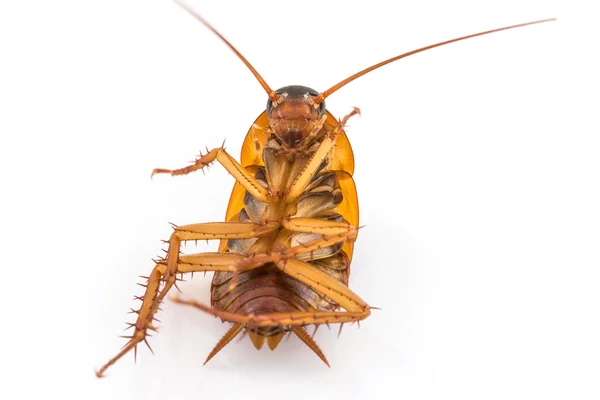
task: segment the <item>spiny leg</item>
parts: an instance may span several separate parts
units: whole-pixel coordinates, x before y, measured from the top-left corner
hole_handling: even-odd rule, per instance
[[[184,225],[175,227],[174,235],[181,240],[185,241],[194,240],[231,239],[241,239],[261,237],[272,232],[278,228],[278,223],[274,222],[268,222],[263,224],[247,222],[214,222],[210,223],[203,223]]]
[[[243,266],[251,260],[258,265],[267,262],[273,262],[284,273],[304,283],[312,289],[336,302],[347,311],[275,313],[256,315],[241,315],[215,309],[193,301],[186,301],[179,298],[173,298],[176,302],[193,306],[213,315],[233,323],[244,324],[251,328],[278,326],[286,325],[297,326],[312,324],[353,322],[367,318],[370,314],[370,306],[345,285],[326,273],[315,268],[310,264],[293,258],[281,257],[283,252],[276,254],[256,256],[247,258],[244,262],[239,263],[238,266]],[[332,239],[325,237],[310,245],[308,249],[315,248],[318,242],[331,245]],[[297,246],[289,249],[287,254],[299,254],[306,249],[302,246]]]
[[[342,223],[330,222],[334,226],[330,226],[332,233],[297,246],[286,248],[282,250],[272,252],[269,254],[260,254],[249,256],[237,263],[228,290],[233,290],[237,284],[239,276],[239,272],[250,265],[263,264],[289,259],[296,256],[309,253],[347,241],[351,241],[356,239],[359,228]],[[308,218],[301,218],[305,221],[305,225],[309,225],[315,220]],[[300,230],[302,222],[295,226]]]
[[[301,312],[262,314],[257,316],[251,315],[241,315],[215,309],[194,301],[186,301],[179,298],[173,298],[175,302],[193,306],[222,319],[234,323],[234,327],[225,335],[209,355],[209,360],[237,335],[243,327],[248,331],[258,327],[287,326],[322,360],[329,366],[325,356],[317,344],[304,330],[303,326],[310,324],[355,322],[365,318],[370,314],[369,306],[346,286],[327,274],[316,269],[311,265],[292,258],[297,255],[304,254],[348,240],[353,240],[356,236],[358,228],[334,222],[329,227],[323,226],[316,227],[332,229],[334,234],[311,241],[304,244],[269,254],[263,254],[246,258],[236,264],[233,281],[239,272],[253,266],[262,265],[268,262],[274,262],[285,273],[303,282],[314,290],[329,297],[349,312]],[[294,227],[300,229],[314,229],[314,221],[321,221],[303,217]],[[230,289],[235,286],[235,282],[231,282]]]
[[[286,202],[290,202],[297,198],[304,190],[331,150],[334,148],[336,139],[342,131],[349,118],[356,114],[360,114],[359,108],[355,108],[339,122],[338,126],[331,131],[323,140],[311,159],[294,181],[290,187],[285,197]]]
[[[216,148],[210,151],[196,160],[195,163],[186,167],[174,170],[164,169],[154,169],[151,176],[156,174],[167,173],[173,176],[189,174],[194,171],[202,169],[216,160],[254,197],[258,200],[264,202],[271,202],[272,198],[268,190],[263,186],[230,155],[222,148]]]
[[[138,314],[138,318],[135,324],[127,324],[136,329],[133,335],[126,337],[129,341],[118,354],[106,363],[101,369],[96,372],[97,377],[102,377],[105,371],[113,364],[133,349],[135,354],[138,344],[143,341],[150,347],[146,339],[148,329],[156,331],[156,328],[151,324],[161,302],[171,285],[167,287],[167,282],[160,293],[163,296],[159,296],[160,285],[164,280],[167,264],[158,264],[153,270],[146,284],[146,291],[143,297],[139,297],[142,301],[142,305],[139,310],[131,310]],[[243,257],[243,255],[228,253],[206,253],[186,256],[181,256],[176,273],[201,272],[214,271],[233,272],[237,270],[236,266]],[[245,271],[253,269],[262,264],[257,264],[251,265],[249,264],[243,267]]]
[[[298,260],[293,258],[278,261],[274,264],[284,273],[304,283],[319,293],[326,296],[345,309],[348,313],[339,312],[335,312],[331,315],[344,314],[359,314],[364,315],[363,319],[370,315],[370,308],[367,303],[345,285],[326,273],[320,270],[315,268],[309,263]],[[337,321],[328,321],[332,323]]]
[[[370,314],[370,307],[366,306],[365,310],[358,312],[330,311],[270,313],[255,315],[251,314],[247,315],[242,315],[216,309],[192,300],[184,300],[175,296],[172,300],[177,303],[192,306],[221,319],[232,323],[241,324],[250,329],[270,327],[279,327],[283,326],[298,327],[315,324],[345,323],[356,322],[367,318]]]
[[[306,218],[302,217],[294,218],[287,217],[282,220],[282,226],[286,229],[296,232],[310,233],[326,235],[331,235],[344,234],[349,231],[358,229],[358,227],[354,227],[346,222],[341,222],[331,221],[315,218]]]
[[[139,310],[135,311],[138,315],[136,322],[129,326],[135,329],[133,334],[128,337],[129,341],[120,352],[95,373],[100,378],[108,368],[131,350],[137,351],[137,345],[143,341],[147,344],[146,338],[148,329],[156,330],[152,323],[160,305],[171,287],[176,283],[176,273],[211,271],[224,271],[235,272],[240,261],[246,258],[242,255],[227,253],[217,254],[213,253],[179,256],[181,241],[198,240],[251,238],[263,236],[275,230],[279,226],[275,223],[262,224],[244,223],[209,223],[205,224],[193,224],[176,227],[169,241],[169,246],[166,259],[159,261],[148,278],[145,293],[141,298],[142,304]],[[246,270],[252,269],[261,264],[251,263],[246,263],[240,267]]]

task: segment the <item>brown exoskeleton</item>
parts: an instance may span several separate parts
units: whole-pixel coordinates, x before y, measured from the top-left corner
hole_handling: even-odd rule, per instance
[[[155,169],[152,174],[184,175],[202,169],[216,160],[236,179],[224,222],[202,223],[175,227],[170,239],[166,258],[158,260],[148,279],[136,322],[128,325],[133,329],[128,344],[96,373],[100,378],[108,367],[146,340],[148,330],[156,330],[153,321],[160,305],[176,282],[177,274],[205,271],[215,271],[211,288],[211,306],[174,297],[175,302],[194,306],[233,325],[209,354],[207,362],[242,331],[248,334],[257,350],[266,342],[270,349],[275,349],[285,333],[294,333],[329,366],[323,353],[304,327],[310,325],[357,322],[370,316],[371,307],[348,287],[349,267],[358,230],[358,201],[353,179],[354,163],[352,149],[343,128],[349,118],[360,112],[357,108],[338,121],[326,110],[324,100],[344,85],[373,70],[397,60],[432,48],[485,34],[548,21],[552,19],[510,26],[466,36],[424,47],[387,60],[358,72],[321,93],[304,86],[286,86],[274,92],[249,62],[220,34],[199,15],[184,4],[180,4],[224,41],[248,67],[265,90],[269,98],[266,109],[256,120],[246,136],[239,163],[222,148],[213,149],[189,166],[177,170]],[[221,240],[218,252],[180,255],[181,242],[201,240]]]

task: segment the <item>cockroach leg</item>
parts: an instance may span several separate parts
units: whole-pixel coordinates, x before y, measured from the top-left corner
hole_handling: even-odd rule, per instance
[[[272,222],[263,224],[246,222],[214,222],[210,223],[203,223],[177,226],[173,235],[183,241],[194,240],[231,239],[243,239],[260,237],[269,234],[278,228],[278,223]]]
[[[276,313],[271,313],[256,315],[242,315],[216,309],[192,300],[185,300],[178,297],[173,297],[172,301],[197,308],[209,314],[226,321],[238,324],[242,324],[249,329],[284,326],[297,327],[314,324],[347,323],[358,321],[367,318],[370,314],[370,309],[367,305],[363,311],[357,312],[330,311],[302,312]]]
[[[200,271],[227,272],[242,272],[252,270],[264,264],[257,262],[247,262],[242,264],[248,257],[241,254],[226,252],[216,252],[214,253],[201,253],[186,255],[181,255],[177,264],[177,273],[191,273]],[[166,265],[163,261],[162,265]]]
[[[370,307],[356,294],[345,285],[334,278],[330,275],[317,269],[309,263],[298,260],[294,258],[284,260],[280,260],[275,263],[280,270],[286,274],[304,283],[316,291],[326,296],[338,304],[350,313],[364,313],[364,317],[359,319],[365,319],[370,313]],[[329,322],[351,322],[357,320],[353,318],[347,321],[343,321],[329,320]],[[312,324],[318,322],[308,322]]]
[[[154,169],[151,175],[166,173],[174,176],[181,175],[185,175],[198,170],[201,170],[216,160],[243,186],[246,191],[260,201],[268,203],[274,201],[268,189],[263,186],[230,155],[222,148],[215,148],[195,161],[195,163],[186,167],[174,170],[164,169]]]
[[[330,229],[334,232],[326,234],[322,237],[296,246],[273,252],[269,254],[259,254],[247,257],[236,264],[228,290],[233,290],[237,285],[240,272],[247,270],[247,268],[256,268],[256,266],[263,265],[270,262],[276,262],[282,260],[286,260],[292,257],[313,252],[320,249],[348,241],[356,240],[358,228],[345,224],[338,226],[336,222],[328,222],[333,225]],[[317,221],[327,223],[327,221],[315,220],[308,218],[297,218],[297,220]],[[317,233],[325,233],[321,230]],[[298,224],[299,229],[301,224]],[[299,230],[298,232],[305,232]]]
[[[344,231],[333,234],[327,234],[320,238],[306,242],[300,245],[292,247],[279,251],[271,253],[271,255],[276,257],[275,261],[291,259],[291,258],[301,254],[310,253],[323,248],[348,241],[353,241],[356,239],[358,232],[358,228],[354,227],[346,227]]]
[[[230,290],[235,286],[236,277],[238,273],[267,263],[272,262],[284,273],[302,282],[310,288],[334,301],[346,310],[345,312],[300,312],[240,315],[212,308],[195,301],[190,301],[175,297],[173,301],[198,308],[214,316],[226,321],[236,324],[217,345],[210,354],[207,360],[211,358],[236,336],[239,331],[230,334],[236,326],[242,326],[248,330],[263,327],[287,326],[329,366],[328,362],[319,347],[303,328],[304,325],[355,322],[367,318],[370,314],[370,307],[357,295],[346,286],[328,274],[317,269],[310,264],[296,259],[292,257],[355,238],[358,228],[352,227],[347,224],[340,225],[334,222],[329,222],[329,229],[340,230],[299,246],[292,247],[281,251],[244,258],[235,265]],[[314,228],[313,219],[307,218],[298,218],[298,223],[295,228],[301,229],[305,227]],[[328,221],[316,220],[324,223]]]
[[[335,146],[336,139],[343,131],[343,129],[349,118],[357,114],[361,114],[359,108],[355,108],[339,122],[338,126],[329,133],[323,140],[309,162],[301,173],[297,176],[288,190],[285,197],[286,201],[290,202],[298,198],[310,181],[313,176],[318,170],[322,163],[327,157],[331,151]]]
[[[282,226],[290,231],[328,235],[332,235],[343,234],[352,230],[359,229],[345,222],[339,222],[331,221],[315,218],[291,218],[287,217],[282,220]]]
[[[176,298],[175,302],[191,305],[213,315],[230,322],[244,324],[251,328],[278,326],[302,326],[310,324],[337,323],[355,322],[367,318],[370,314],[370,306],[345,285],[329,275],[315,268],[311,264],[292,258],[283,258],[274,262],[280,270],[290,276],[304,283],[309,287],[334,301],[348,311],[342,312],[338,311],[326,312],[308,312],[276,313],[244,316],[214,309],[193,301],[186,301]]]
[[[108,368],[131,350],[137,351],[137,345],[142,342],[146,343],[147,329],[156,330],[152,323],[162,301],[177,279],[176,274],[189,272],[216,271],[235,272],[237,264],[246,257],[232,253],[208,253],[180,256],[181,241],[197,240],[253,238],[265,235],[275,230],[279,226],[275,223],[260,224],[250,223],[220,222],[216,223],[193,224],[176,227],[169,241],[169,246],[166,259],[159,261],[148,278],[145,293],[142,297],[142,304],[139,310],[134,310],[138,314],[133,335],[127,337],[129,341],[120,352],[95,373],[100,378]],[[257,264],[247,263],[243,268],[248,270],[256,268]]]

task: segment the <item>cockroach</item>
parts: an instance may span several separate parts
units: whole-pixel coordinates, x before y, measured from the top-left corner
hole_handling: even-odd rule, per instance
[[[340,324],[358,322],[368,317],[373,309],[347,286],[353,249],[359,226],[359,213],[357,193],[353,179],[354,166],[353,151],[343,128],[350,117],[360,113],[357,107],[338,121],[326,110],[325,99],[345,85],[370,72],[395,61],[436,47],[491,33],[555,20],[547,19],[499,28],[433,44],[394,57],[364,69],[321,92],[299,85],[286,86],[274,91],[243,55],[200,15],[184,3],[177,3],[220,38],[244,63],[267,93],[268,99],[266,108],[253,123],[245,138],[239,163],[222,148],[216,148],[197,158],[193,164],[179,169],[155,169],[152,174],[184,175],[203,169],[217,160],[236,180],[226,212],[225,222],[201,223],[174,227],[165,257],[158,259],[146,282],[141,307],[135,311],[138,320],[128,326],[133,330],[124,348],[95,373],[100,377],[112,365],[143,342],[147,344],[148,330],[155,331],[155,317],[160,305],[182,274],[213,271],[210,306],[174,297],[174,302],[192,306],[232,324],[207,357],[206,363],[241,332],[249,336],[254,346],[259,349],[266,343],[271,350],[275,350],[285,333],[295,334],[329,367],[327,359],[311,335],[304,328],[309,325]],[[179,250],[183,241],[220,240],[218,252],[181,255]]]

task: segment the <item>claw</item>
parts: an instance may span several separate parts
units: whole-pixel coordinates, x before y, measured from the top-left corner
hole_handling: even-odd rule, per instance
[[[157,168],[152,171],[150,178],[152,179],[154,175],[158,174],[167,173],[171,174],[173,172],[172,170],[164,169],[159,169]]]

